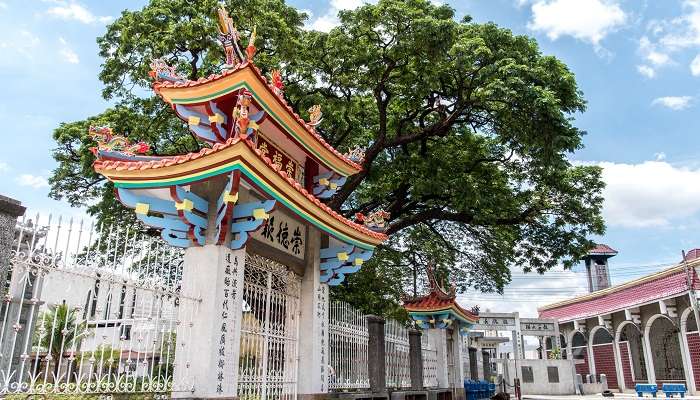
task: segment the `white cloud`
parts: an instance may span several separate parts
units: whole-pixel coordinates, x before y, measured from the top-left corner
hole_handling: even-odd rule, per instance
[[[694,76],[700,76],[700,54],[699,54],[691,61],[690,66],[691,74]]]
[[[654,78],[656,73],[654,69],[646,65],[638,65],[637,68],[638,72],[644,76],[648,78]]]
[[[543,32],[552,40],[556,40],[561,36],[567,35],[593,44],[597,46],[605,36],[621,27],[627,21],[627,15],[615,1],[607,0],[536,0],[532,5],[532,18],[528,25],[531,30]]]
[[[65,20],[74,20],[86,24],[90,24],[98,22],[103,23],[110,23],[114,18],[110,16],[96,16],[89,10],[83,6],[73,1],[68,2],[66,1],[57,1],[55,6],[51,7],[47,10],[47,14],[51,16]]]
[[[6,3],[2,1],[0,1],[0,9],[7,9],[8,7],[7,3]]]
[[[63,46],[59,50],[59,54],[63,59],[65,61],[72,64],[77,64],[80,62],[78,54],[72,49],[68,43],[63,37],[59,37],[59,43]]]
[[[31,32],[27,30],[19,30],[19,31],[10,33],[10,34],[0,38],[0,65],[4,62],[11,62],[24,59],[33,59],[37,53],[37,49],[41,42],[39,38]]]
[[[659,105],[676,111],[685,109],[689,107],[693,98],[690,96],[666,96],[657,98],[652,101],[652,105]]]
[[[367,3],[375,3],[377,0],[331,0],[330,7],[326,13],[318,17],[305,26],[308,29],[325,32],[329,31],[340,24],[340,21],[338,17],[338,12],[342,10],[353,10]]]
[[[666,159],[666,157],[667,157],[665,152],[658,152],[654,154],[654,157],[656,161],[662,161]]]
[[[29,174],[23,174],[16,178],[16,182],[21,186],[28,186],[37,189],[50,186],[47,179],[41,176],[37,176]]]
[[[675,166],[665,161],[647,161],[637,164],[631,164],[608,162],[591,163],[603,168],[602,178],[605,183],[603,215],[608,226],[627,227],[655,227],[666,226],[675,221],[695,215],[700,212],[700,186],[693,183],[700,181],[700,168],[691,168]]]
[[[4,162],[0,162],[0,174],[7,172],[11,169],[10,168],[8,164]]]

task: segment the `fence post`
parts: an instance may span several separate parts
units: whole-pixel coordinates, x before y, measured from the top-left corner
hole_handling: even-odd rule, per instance
[[[386,392],[386,376],[385,353],[385,330],[384,332],[385,321],[382,317],[371,315],[367,315],[368,335],[368,368],[370,387],[370,391],[375,392]]]
[[[421,331],[414,329],[409,329],[409,347],[410,369],[411,388],[415,390],[420,390],[424,388],[423,375],[423,364],[421,338],[422,334]]]
[[[17,222],[17,218],[24,215],[25,209],[19,201],[0,195],[0,284],[0,297],[4,296],[5,283],[8,278],[12,246],[15,234],[15,227]]]

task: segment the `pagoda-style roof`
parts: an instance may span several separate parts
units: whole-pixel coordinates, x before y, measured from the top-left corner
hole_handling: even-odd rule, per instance
[[[262,131],[266,130],[264,124],[270,124],[286,134],[294,143],[302,148],[323,166],[346,177],[357,173],[363,169],[359,164],[339,152],[323,139],[316,131],[314,126],[304,120],[287,104],[282,92],[269,83],[252,61],[246,61],[221,73],[194,81],[186,80],[161,80],[154,83],[153,88],[167,103],[171,104],[181,119],[188,123],[193,107],[204,107],[213,102],[226,113],[225,106],[230,108],[238,92],[245,88],[251,93],[256,107],[265,112],[263,121],[259,122]]]
[[[330,285],[340,284],[347,274],[357,272],[372,255],[374,248],[388,237],[383,233],[388,212],[378,210],[368,216],[358,215],[356,223],[337,213],[321,201],[332,197],[347,182],[347,177],[360,171],[365,152],[358,147],[345,156],[326,143],[315,130],[322,120],[321,105],[315,105],[309,109],[309,123],[302,120],[284,100],[280,71],[272,71],[270,85],[253,63],[255,52],[255,29],[251,35],[244,56],[239,45],[240,35],[221,4],[219,10],[219,35],[226,57],[222,73],[194,81],[184,79],[161,59],[152,60],[150,74],[155,92],[169,104],[195,137],[206,144],[199,152],[170,156],[147,155],[151,147],[145,142],[131,143],[126,137],[115,135],[110,127],[90,127],[90,135],[98,145],[91,149],[95,156],[94,169],[114,184],[117,200],[135,211],[137,219],[161,233],[161,237],[170,245],[186,248],[215,244],[235,250],[243,249],[252,238],[272,253],[296,262],[311,257],[319,257],[320,281]],[[306,254],[304,242],[312,225],[325,234],[318,254]]]
[[[216,144],[211,148],[205,148],[198,152],[146,161],[126,161],[103,159],[96,160],[94,164],[95,170],[113,182],[116,188],[131,189],[163,188],[188,185],[235,171],[241,171],[241,177],[258,190],[266,194],[283,206],[315,226],[342,241],[366,249],[372,249],[386,239],[386,234],[371,230],[344,217],[331,209],[310,193],[284,171],[279,169],[269,158],[262,155],[259,149],[248,139],[233,138],[222,144]]]
[[[456,320],[460,322],[460,329],[463,334],[467,332],[469,327],[477,322],[479,317],[475,314],[465,309],[458,304],[456,300],[456,290],[452,286],[448,292],[438,284],[433,273],[432,266],[428,265],[427,270],[428,278],[430,285],[430,290],[426,295],[414,297],[407,297],[403,298],[403,305],[406,310],[419,327],[424,328],[432,327],[439,328],[447,328]]]

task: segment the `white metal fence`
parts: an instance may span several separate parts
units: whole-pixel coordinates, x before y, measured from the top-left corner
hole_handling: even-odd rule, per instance
[[[345,302],[331,301],[329,307],[329,358],[330,366],[328,375],[329,379],[329,389],[334,391],[346,389],[364,389],[369,388],[368,359],[368,333],[366,316]]]
[[[403,388],[411,386],[410,371],[409,342],[408,329],[397,321],[389,319],[385,324],[385,354],[386,376],[386,384],[388,388]]]
[[[86,222],[38,216],[34,218],[25,218],[17,225],[11,259],[11,269],[0,314],[0,395],[11,393],[43,394],[48,393],[167,392],[173,390],[172,373],[176,340],[175,329],[181,322],[177,314],[178,305],[184,301],[197,301],[180,295],[179,288],[182,266],[182,252],[151,236],[125,228],[100,226]]]
[[[329,389],[332,391],[368,389],[370,387],[367,367],[368,359],[368,331],[366,315],[355,309],[346,303],[338,301],[331,301],[329,319],[329,346],[330,358]],[[386,384],[388,388],[406,388],[411,386],[410,372],[409,330],[399,322],[391,319],[385,322],[385,354]],[[423,366],[424,387],[437,387],[437,350],[432,347],[427,336],[423,335],[421,339]]]

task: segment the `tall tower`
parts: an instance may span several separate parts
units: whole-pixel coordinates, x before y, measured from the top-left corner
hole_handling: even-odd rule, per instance
[[[616,255],[619,252],[604,244],[597,244],[587,255],[584,259],[587,273],[589,292],[593,292],[607,288],[611,286],[609,272],[608,259]]]

